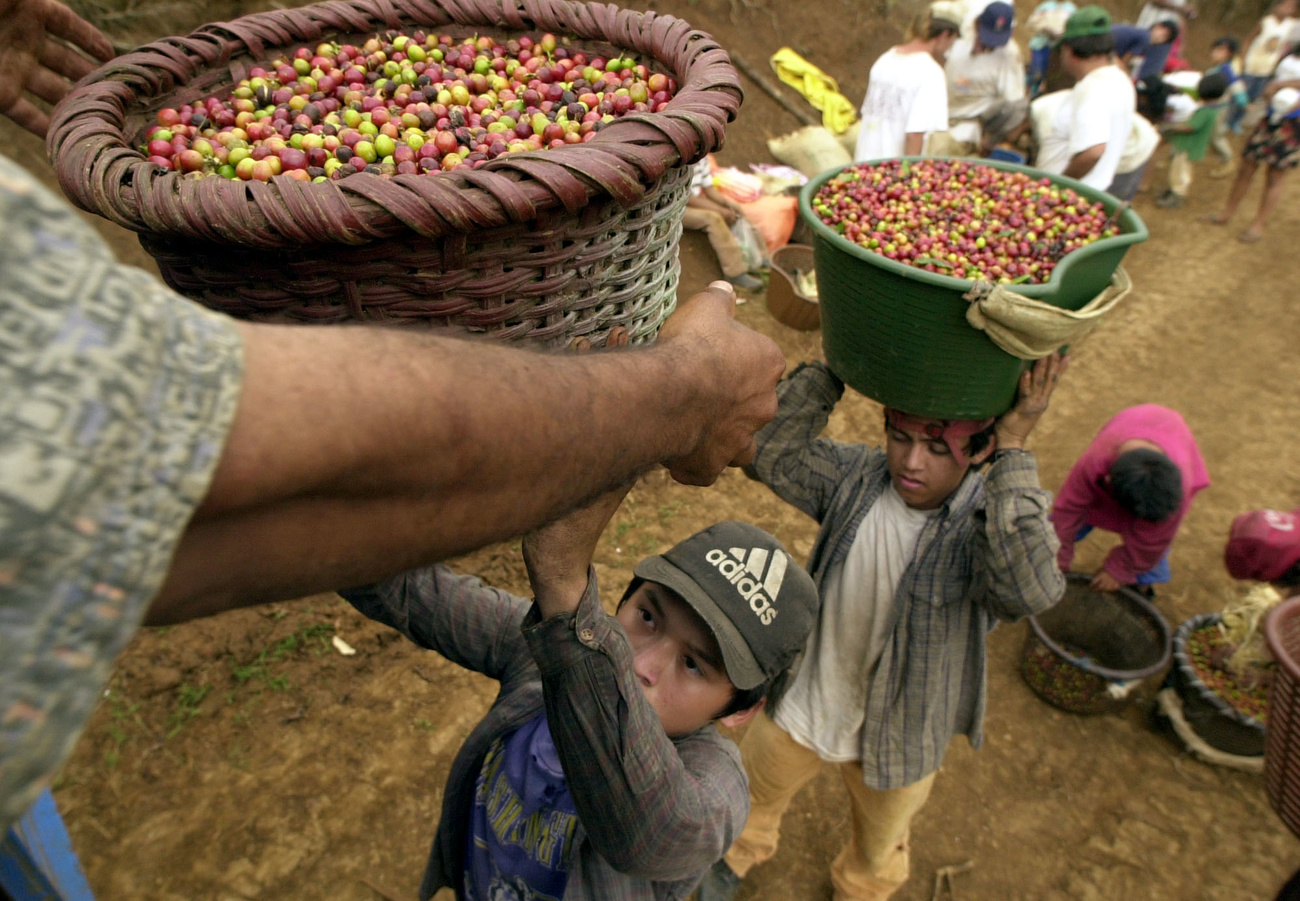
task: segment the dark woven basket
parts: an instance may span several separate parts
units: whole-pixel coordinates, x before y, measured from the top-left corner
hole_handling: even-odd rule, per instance
[[[1197,736],[1215,749],[1239,756],[1261,756],[1264,752],[1266,728],[1262,722],[1236,709],[1203,682],[1197,674],[1186,645],[1194,633],[1205,627],[1219,624],[1223,620],[1219,613],[1198,614],[1182,623],[1174,636],[1173,645],[1174,666],[1171,671],[1170,682],[1182,701],[1184,718]]]
[[[1090,588],[1091,575],[1069,572],[1065,598],[1043,613],[1030,618],[1021,661],[1021,673],[1032,690],[1046,701],[1063,710],[1081,714],[1095,714],[1117,710],[1129,703],[1131,690],[1163,672],[1171,657],[1171,636],[1169,626],[1159,611],[1137,592],[1125,586],[1114,592],[1096,592]],[[1111,685],[1127,686],[1124,690],[1113,695]]]
[[[1292,597],[1270,611],[1264,625],[1266,643],[1277,664],[1277,671],[1270,691],[1268,721],[1265,740],[1265,788],[1271,805],[1293,833],[1300,837],[1300,597]]]
[[[257,14],[156,42],[112,61],[80,84],[56,109],[47,144],[62,187],[76,204],[137,232],[170,285],[200,302],[237,316],[267,321],[422,323],[559,346],[581,338],[599,346],[612,327],[625,327],[632,341],[650,340],[675,303],[681,214],[689,193],[689,164],[718,149],[743,97],[728,56],[712,38],[674,17],[562,0],[337,0],[312,6]],[[163,173],[136,149],[158,109],[230,90],[248,71],[298,44],[361,39],[378,31],[419,28],[502,38],[547,31],[573,37],[573,45],[599,53],[632,52],[679,80],[679,90],[663,112],[625,116],[606,127],[591,142],[500,157],[478,169],[386,178],[367,174],[316,184],[280,177],[261,183]]]

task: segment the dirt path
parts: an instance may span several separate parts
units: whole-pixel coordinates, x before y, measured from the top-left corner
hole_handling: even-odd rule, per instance
[[[332,595],[141,634],[124,656],[105,699],[57,786],[57,795],[97,895],[105,901],[280,898],[374,901],[376,885],[394,897],[414,897],[452,754],[493,697],[493,687],[363,619]],[[955,881],[961,901],[1136,899],[1229,901],[1267,898],[1300,862],[1300,846],[1270,810],[1258,778],[1199,765],[1147,728],[1142,703],[1123,716],[1081,718],[1055,712],[1030,693],[1017,672],[1023,624],[993,633],[986,746],[976,753],[956,740],[914,835],[913,879],[897,896],[903,901],[930,899],[934,869],[970,860],[974,867]],[[1218,609],[1230,584],[1219,561],[1228,523],[1241,509],[1300,502],[1300,456],[1293,394],[1300,377],[1292,256],[1300,222],[1292,183],[1264,242],[1247,247],[1195,218],[1220,202],[1228,185],[1207,178],[1210,163],[1199,166],[1190,204],[1179,211],[1157,210],[1145,196],[1136,204],[1152,236],[1127,259],[1138,290],[1126,309],[1077,349],[1071,372],[1034,438],[1046,486],[1054,488],[1103,421],[1128,404],[1157,401],[1183,411],[1200,442],[1215,484],[1199,497],[1174,548],[1174,580],[1158,603],[1174,625],[1195,612]],[[635,490],[601,545],[597,564],[608,598],[615,598],[635,561],[720,518],[746,518],[780,535],[799,555],[808,553],[814,524],[735,473],[708,490],[683,489],[654,474]],[[760,64],[782,39],[840,76],[851,99],[860,98],[867,61],[897,37],[851,0],[812,0],[787,11],[785,4],[676,0],[655,6],[685,16]],[[829,899],[828,866],[846,832],[846,809],[829,772],[794,802],[778,857],[752,874],[742,899]],[[766,159],[763,141],[796,125],[766,98],[752,91],[722,159],[735,162]],[[792,364],[819,355],[819,335],[790,332],[753,301],[741,308],[741,319],[778,339]],[[829,434],[843,440],[880,441],[879,409],[854,394],[837,409]],[[458,563],[511,590],[525,590],[517,548],[499,546]],[[684,291],[694,290],[718,275],[708,246],[690,234],[683,243]],[[34,169],[41,165],[40,143],[1,129],[4,147]],[[148,264],[131,236],[98,222],[122,257]],[[1096,565],[1105,546],[1097,541],[1081,549],[1080,566]],[[357,656],[343,658],[328,645],[335,633],[357,647]]]

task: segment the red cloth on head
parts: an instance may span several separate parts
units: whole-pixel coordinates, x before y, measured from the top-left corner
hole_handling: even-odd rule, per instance
[[[981,420],[944,420],[914,416],[891,408],[886,408],[886,420],[890,427],[903,431],[921,432],[931,439],[942,440],[960,465],[966,465],[967,461],[964,444],[966,439],[986,429],[995,422],[995,418],[991,417]]]

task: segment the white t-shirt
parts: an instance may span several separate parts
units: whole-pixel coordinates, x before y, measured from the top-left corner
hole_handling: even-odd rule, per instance
[[[1035,167],[1047,172],[1058,174],[1063,173],[1069,162],[1069,128],[1073,99],[1071,90],[1067,89],[1040,96],[1031,103],[1030,120],[1037,151]]]
[[[1285,57],[1277,64],[1274,76],[1273,81],[1280,82],[1300,80],[1300,56],[1292,54]]]
[[[1160,140],[1160,135],[1153,125],[1144,117],[1135,112],[1131,118],[1131,126],[1124,152],[1117,166],[1117,175],[1127,174],[1135,171],[1149,160],[1156,150]]]
[[[1020,50],[1013,40],[1002,47],[974,54],[974,38],[962,38],[955,42],[947,56],[945,67],[948,96],[949,131],[954,140],[977,144],[980,138],[980,126],[977,120],[999,103],[1023,100],[1026,94],[1024,66]]]
[[[899,53],[894,47],[881,56],[871,68],[868,89],[861,108],[862,123],[854,156],[855,161],[903,156],[906,135],[910,133],[927,133],[946,130],[948,123],[947,89],[944,71],[928,52]]]
[[[1141,28],[1149,29],[1154,25],[1162,21],[1173,20],[1179,24],[1180,31],[1186,28],[1186,17],[1184,13],[1173,11],[1159,7],[1152,3],[1147,3],[1143,7],[1135,24]],[[1169,0],[1179,7],[1186,7],[1188,0]]]
[[[698,162],[692,167],[690,189],[692,196],[699,196],[704,189],[712,187],[714,183],[714,178],[709,160],[707,157]]]
[[[1280,19],[1271,14],[1263,17],[1259,24],[1259,34],[1247,48],[1244,57],[1244,73],[1256,77],[1264,77],[1270,75],[1286,48],[1292,29],[1300,24],[1300,20],[1293,18]]]
[[[1079,181],[1104,191],[1111,184],[1127,144],[1136,107],[1136,95],[1129,77],[1116,65],[1103,65],[1090,72],[1073,87],[1068,102],[1059,102],[1041,136],[1036,166],[1048,172],[1063,174],[1073,156],[1098,144],[1106,144],[1101,158]],[[1048,98],[1039,98],[1034,108],[1040,103]]]
[[[891,615],[897,585],[915,553],[921,531],[934,511],[920,511],[909,508],[890,484],[867,513],[842,564],[829,574],[820,612],[803,663],[773,719],[797,741],[829,762],[857,761],[861,756],[863,723],[869,686],[893,625]]]

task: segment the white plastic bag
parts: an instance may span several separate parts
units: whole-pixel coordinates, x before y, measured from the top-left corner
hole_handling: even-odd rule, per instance
[[[741,214],[731,227],[731,231],[739,246],[748,272],[753,272],[766,267],[769,261],[765,241],[758,228]]]

